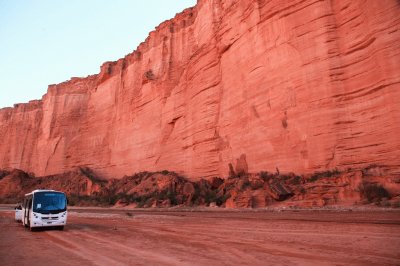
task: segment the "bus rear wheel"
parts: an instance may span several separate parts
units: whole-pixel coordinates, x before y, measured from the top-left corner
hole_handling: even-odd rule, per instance
[[[64,226],[60,226],[59,225],[58,230],[63,231],[64,230]]]

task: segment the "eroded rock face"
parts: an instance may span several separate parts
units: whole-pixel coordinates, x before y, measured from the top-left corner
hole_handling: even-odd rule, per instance
[[[103,64],[99,74],[83,78],[74,78],[64,83],[49,86],[47,94],[40,100],[0,110],[0,168],[19,168],[37,175],[47,175],[66,172],[78,166],[88,166],[102,177],[111,178],[142,171],[172,170],[194,179],[216,176],[225,177],[229,175],[229,162],[236,171],[257,172],[262,170],[287,172],[308,173],[330,169],[362,168],[372,164],[382,165],[385,174],[400,175],[400,30],[400,7],[397,0],[287,1],[274,0],[266,1],[200,0],[196,6],[163,23],[131,54],[120,60]]]
[[[91,196],[99,192],[102,186],[107,182],[92,177],[89,172],[82,168],[58,175],[55,175],[43,177],[35,177],[20,170],[14,169],[7,171],[0,171],[0,173],[4,173],[4,175],[0,174],[0,198],[2,202],[11,203],[15,203],[18,199],[22,200],[25,194],[37,189],[52,189],[65,192],[68,195]]]
[[[370,168],[366,168],[361,171],[352,171],[344,172],[334,171],[320,172],[309,175],[282,174],[262,172],[258,174],[248,174],[224,179],[216,178],[192,181],[173,172],[166,171],[156,172],[143,172],[117,179],[103,180],[95,176],[89,168],[80,168],[73,171],[51,176],[37,177],[19,170],[0,171],[0,203],[14,203],[22,199],[24,194],[38,188],[53,189],[65,192],[69,199],[70,205],[113,206],[125,206],[145,208],[154,207],[196,207],[200,206],[234,208],[296,207],[304,208],[311,207],[368,205],[373,206],[392,207],[396,208],[400,207],[400,177],[381,176],[373,174]]]

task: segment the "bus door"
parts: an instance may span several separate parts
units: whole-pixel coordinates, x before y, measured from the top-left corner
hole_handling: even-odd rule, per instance
[[[30,224],[29,213],[32,207],[32,196],[30,196],[24,199],[24,223],[25,225],[29,225]]]

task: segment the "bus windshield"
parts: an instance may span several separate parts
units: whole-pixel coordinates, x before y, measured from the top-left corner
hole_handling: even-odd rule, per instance
[[[33,212],[36,212],[44,214],[54,213],[58,213],[64,211],[66,211],[66,198],[64,193],[56,192],[38,192],[34,194],[33,203]]]

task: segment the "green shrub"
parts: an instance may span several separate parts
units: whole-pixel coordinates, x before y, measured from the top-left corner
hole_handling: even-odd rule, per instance
[[[266,171],[263,171],[259,172],[259,174],[260,178],[264,180],[264,182],[268,182],[273,176],[273,175]]]
[[[4,170],[0,170],[0,180],[4,177],[9,174],[9,172]]]
[[[332,177],[336,176],[341,173],[340,172],[339,170],[335,168],[335,169],[322,172],[317,172],[312,175],[309,179],[309,182],[314,182],[322,178],[327,177]]]
[[[172,206],[177,205],[178,205],[178,202],[176,197],[176,193],[172,192],[173,191],[168,191],[167,196],[170,201],[170,203]]]
[[[290,178],[289,184],[294,185],[299,185],[301,184],[301,180],[302,180],[301,176],[294,176],[291,180]]]
[[[220,206],[224,204],[231,196],[228,192],[227,194],[225,194],[217,198],[216,201],[217,206]]]
[[[360,189],[360,191],[363,197],[367,199],[370,202],[379,202],[384,198],[390,199],[390,195],[388,191],[381,185],[375,184],[364,184]]]
[[[206,190],[205,197],[205,201],[208,205],[209,204],[213,202],[216,202],[217,198],[215,191],[212,191],[208,190],[207,192]]]

